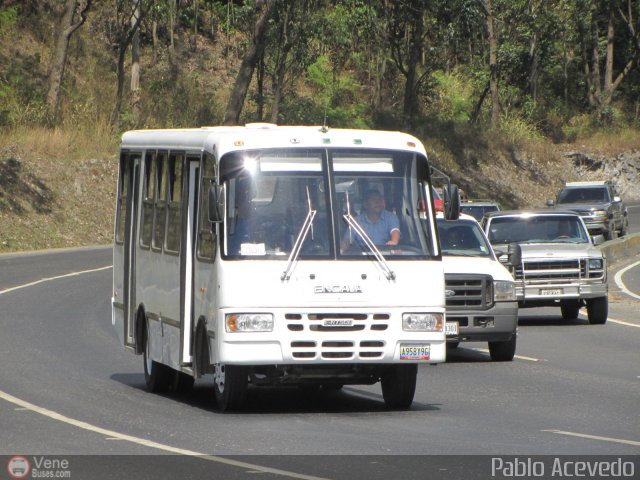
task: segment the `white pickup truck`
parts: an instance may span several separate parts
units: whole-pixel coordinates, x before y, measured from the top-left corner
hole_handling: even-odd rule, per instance
[[[581,217],[576,212],[556,210],[530,210],[493,212],[484,216],[482,225],[494,249],[506,251],[509,245],[519,244],[521,251],[520,262],[512,262],[516,284],[516,290],[520,308],[548,306],[560,306],[563,319],[570,320],[578,317],[580,307],[586,305],[589,322],[593,324],[605,324],[608,314],[608,290],[606,260],[600,250],[596,248]]]
[[[516,348],[518,313],[514,280],[511,274],[499,261],[493,251],[478,222],[470,215],[461,214],[457,220],[447,220],[439,213],[437,220],[445,277],[447,345],[451,347],[457,346],[459,342],[476,341],[487,341],[491,358],[495,361],[512,361]]]

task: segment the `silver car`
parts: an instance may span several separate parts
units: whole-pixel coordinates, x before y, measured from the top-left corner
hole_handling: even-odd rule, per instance
[[[521,260],[511,267],[516,283],[516,293],[520,308],[547,306],[560,306],[563,319],[576,319],[581,306],[586,305],[590,324],[605,324],[608,313],[608,291],[606,261],[602,253],[593,243],[582,218],[576,212],[553,210],[532,211],[506,211],[489,213],[482,221],[483,228],[495,251],[507,251],[509,245],[516,243],[521,247]],[[500,261],[506,261],[503,256]]]

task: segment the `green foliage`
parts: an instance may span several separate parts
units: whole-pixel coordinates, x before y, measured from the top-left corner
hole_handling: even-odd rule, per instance
[[[14,6],[8,8],[0,9],[0,38],[6,38],[8,31],[8,29],[16,24],[18,20],[18,6]]]
[[[436,86],[432,98],[432,103],[430,106],[435,112],[437,116],[440,120],[446,121],[450,120],[459,122],[468,121],[473,107],[473,88],[471,82],[461,74],[457,72],[448,74],[440,70],[433,72],[432,76],[435,81]]]

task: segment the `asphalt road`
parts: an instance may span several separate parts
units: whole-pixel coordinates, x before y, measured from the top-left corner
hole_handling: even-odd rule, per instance
[[[621,277],[622,287],[612,281],[616,272],[631,266],[640,259],[629,259],[611,270],[610,318],[606,325],[590,326],[584,315],[568,324],[555,309],[521,310],[517,356],[512,363],[491,363],[485,344],[464,344],[450,354],[446,365],[421,367],[414,404],[410,411],[392,412],[385,410],[379,386],[345,387],[342,391],[310,394],[296,389],[250,389],[244,412],[223,415],[216,411],[210,380],[198,381],[191,395],[154,395],[145,391],[141,359],[119,347],[110,323],[111,249],[99,248],[0,257],[0,441],[0,455],[42,455],[70,457],[74,478],[120,478],[257,478],[371,478],[486,478],[491,456],[556,455],[633,455],[639,475],[640,433],[640,318],[640,267],[629,268]],[[459,454],[483,457],[440,457]]]

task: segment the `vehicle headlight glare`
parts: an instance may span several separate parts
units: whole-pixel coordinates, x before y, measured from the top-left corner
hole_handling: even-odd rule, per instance
[[[235,313],[225,315],[225,328],[227,332],[269,332],[273,331],[274,320],[272,314],[258,313]]]
[[[601,270],[603,267],[603,259],[589,259],[589,269],[592,270]]]
[[[594,211],[593,212],[593,216],[599,218],[606,218],[608,214],[606,210],[596,210]]]
[[[402,317],[402,322],[403,330],[408,331],[418,331],[441,332],[443,331],[444,319],[444,315],[441,313],[404,313]]]
[[[515,301],[516,299],[515,283],[510,281],[494,281],[494,301],[498,302],[501,301]]]

